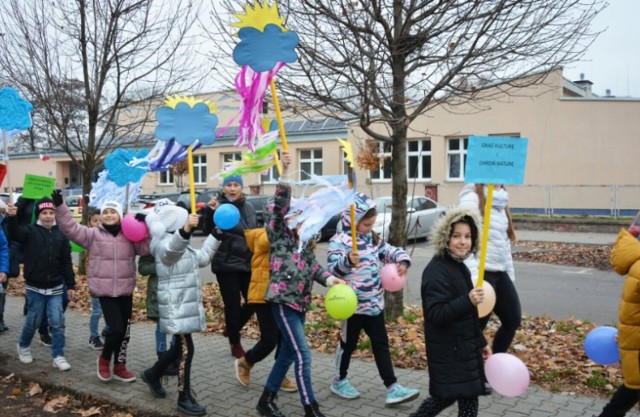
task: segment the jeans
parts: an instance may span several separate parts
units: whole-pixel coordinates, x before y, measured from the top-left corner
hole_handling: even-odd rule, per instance
[[[253,305],[246,304],[248,290],[251,277],[251,272],[218,272],[216,275],[224,305],[224,316],[227,333],[230,344],[236,344],[240,343],[240,331],[249,320],[254,312]],[[245,303],[241,303],[241,298],[244,298]]]
[[[599,417],[623,417],[640,399],[640,390],[635,390],[627,387],[623,384],[618,388],[609,402],[604,408]]]
[[[65,325],[63,307],[63,295],[44,295],[34,291],[26,290],[27,310],[27,316],[19,338],[19,344],[22,348],[30,346],[34,335],[41,323],[46,311],[52,338],[52,344],[51,349],[53,357],[64,356],[65,337],[64,335]]]
[[[92,308],[90,317],[89,328],[91,337],[96,337],[100,335],[98,330],[100,317],[102,316],[102,310],[99,299],[96,297],[91,297],[91,306]]]
[[[167,348],[166,335],[160,331],[160,328],[159,319],[156,324],[155,332],[156,352],[159,353],[166,352]]]
[[[496,272],[492,271],[485,271],[485,280],[493,286],[496,294],[496,303],[493,311],[499,318],[501,324],[494,337],[492,348],[493,353],[506,353],[515,336],[516,330],[520,327],[522,315],[520,301],[516,289],[507,272],[500,271]],[[480,324],[482,331],[486,328],[490,315],[480,319]]]
[[[43,335],[50,333],[50,327],[48,321],[47,315],[44,313],[42,320],[38,329],[39,334]],[[69,303],[68,291],[65,283],[63,289],[62,300],[63,312],[65,312]],[[25,298],[25,304],[28,302]]]
[[[305,313],[294,310],[285,305],[273,303],[271,306],[274,317],[282,335],[281,347],[267,381],[265,389],[272,393],[277,393],[291,364],[295,363],[294,372],[299,391],[302,405],[308,405],[316,401],[311,384],[311,354],[304,331]]]

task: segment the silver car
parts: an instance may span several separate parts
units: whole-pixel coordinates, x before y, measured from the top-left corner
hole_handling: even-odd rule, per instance
[[[447,209],[428,197],[408,197],[407,202],[407,239],[427,238],[434,224],[440,216],[444,215]],[[391,196],[386,196],[375,199],[377,206],[378,214],[374,225],[373,230],[388,240],[389,232],[389,226],[391,222],[392,200]]]

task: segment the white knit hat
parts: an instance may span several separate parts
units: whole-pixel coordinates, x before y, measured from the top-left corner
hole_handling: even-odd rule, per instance
[[[187,221],[189,213],[184,208],[177,206],[176,207],[172,202],[154,206],[154,211],[146,216],[145,221],[153,238],[162,238],[163,234],[173,232],[184,226]]]
[[[101,214],[102,212],[103,214],[106,209],[112,209],[116,211],[119,215],[120,219],[121,222],[123,218],[123,211],[122,206],[119,202],[111,200],[104,202],[101,208]]]

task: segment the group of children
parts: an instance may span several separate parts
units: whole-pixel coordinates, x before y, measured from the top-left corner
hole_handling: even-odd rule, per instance
[[[141,256],[139,271],[157,278],[157,290],[148,293],[157,299],[158,334],[174,336],[170,347],[157,345],[158,361],[141,375],[155,397],[163,398],[167,395],[160,378],[177,362],[178,386],[178,410],[189,415],[205,415],[206,409],[197,402],[191,392],[190,371],[194,353],[192,334],[206,328],[198,269],[209,264],[221,242],[230,236],[216,227],[198,250],[189,245],[191,235],[198,223],[198,217],[173,204],[159,204],[145,220],[151,235],[140,243],[127,240],[121,230],[122,206],[113,200],[103,203],[97,224],[85,227],[74,220],[60,193],[56,190],[51,197],[36,201],[36,223],[21,226],[16,222],[17,207],[8,205],[8,235],[23,245],[28,312],[17,347],[20,360],[27,364],[33,360],[29,348],[33,335],[46,313],[53,338],[53,366],[61,370],[71,369],[64,357],[64,322],[62,295],[65,290],[74,298],[74,282],[69,239],[88,250],[88,280],[90,293],[102,310],[106,323],[104,344],[97,336],[97,321],[92,318],[91,347],[103,347],[97,362],[97,377],[104,381],[133,382],[136,378],[126,367],[137,256]],[[283,174],[276,189],[275,200],[266,212],[266,234],[247,229],[247,239],[256,259],[261,256],[267,261],[252,276],[251,286],[255,301],[266,306],[259,316],[263,346],[252,357],[251,350],[235,362],[236,374],[243,385],[249,385],[249,372],[254,363],[263,359],[278,345],[276,358],[256,408],[261,415],[272,417],[285,416],[276,405],[276,393],[286,385],[286,374],[293,363],[296,383],[291,391],[298,390],[306,416],[323,416],[311,386],[311,355],[304,331],[305,315],[309,305],[314,281],[326,286],[346,283],[355,290],[358,300],[357,312],[342,323],[331,392],[345,399],[356,399],[360,394],[347,378],[350,360],[362,329],[369,336],[376,364],[386,389],[386,405],[394,405],[418,398],[418,390],[401,386],[394,374],[384,316],[384,297],[378,264],[396,263],[401,274],[406,273],[412,262],[404,250],[389,245],[372,230],[377,213],[375,203],[363,194],[356,194],[356,251],[350,234],[351,220],[348,210],[343,215],[343,231],[330,240],[326,270],[316,260],[312,245],[307,244],[299,251],[297,229],[288,227],[296,213],[289,213],[291,187],[287,182],[287,168],[291,161],[287,152],[282,152]],[[476,306],[484,299],[483,289],[474,287],[464,259],[478,250],[479,222],[472,210],[458,209],[450,212],[440,220],[434,231],[436,254],[423,273],[421,292],[423,301],[431,396],[422,403],[412,416],[434,416],[457,399],[461,416],[477,416],[478,400],[484,389],[482,369],[483,358],[491,354],[479,326]],[[6,275],[0,249],[0,282],[6,281]]]

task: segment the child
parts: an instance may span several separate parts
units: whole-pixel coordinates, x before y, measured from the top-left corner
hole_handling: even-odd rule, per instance
[[[2,224],[0,228],[0,334],[8,330],[9,330],[4,321],[4,315],[6,299],[6,290],[8,283],[8,276],[10,268],[9,257],[9,246],[7,237],[8,233],[6,218],[7,205],[0,199],[0,221]]]
[[[55,209],[53,201],[48,198],[43,198],[36,203],[36,223],[19,226],[17,220],[17,208],[11,204],[8,209],[9,223],[8,228],[13,239],[22,245],[24,256],[24,275],[26,283],[27,315],[17,346],[20,362],[27,364],[34,361],[29,349],[34,335],[41,323],[45,312],[52,335],[52,345],[53,367],[65,372],[71,368],[64,356],[65,336],[65,321],[63,311],[63,296],[65,281],[71,300],[74,295],[75,281],[72,267],[70,243],[55,223]]]
[[[101,208],[101,224],[95,227],[90,227],[79,224],[74,220],[70,211],[64,202],[60,191],[53,191],[53,202],[57,206],[56,219],[62,232],[70,239],[86,249],[89,253],[88,289],[92,296],[98,297],[108,329],[102,351],[97,361],[97,375],[99,379],[106,382],[112,379],[123,382],[133,382],[137,378],[126,368],[127,348],[130,338],[130,322],[132,311],[132,296],[136,281],[136,271],[135,256],[149,254],[149,239],[136,243],[129,241],[121,231],[122,205],[115,201],[105,201]],[[111,366],[112,359],[114,364],[112,371]]]
[[[332,393],[347,399],[356,399],[360,394],[346,378],[352,354],[357,345],[360,333],[363,329],[369,337],[377,368],[387,390],[385,405],[394,405],[410,401],[418,397],[419,390],[406,388],[397,383],[390,354],[384,314],[384,291],[381,284],[378,263],[397,263],[399,274],[406,274],[411,260],[403,249],[394,247],[388,244],[372,231],[377,215],[375,202],[364,194],[357,193],[355,199],[357,242],[357,252],[352,251],[351,223],[350,210],[343,212],[342,232],[334,236],[329,243],[328,258],[328,270],[336,276],[343,278],[356,292],[358,300],[358,306],[355,314],[342,323],[340,344],[336,352],[336,366],[333,383],[330,388]]]
[[[102,315],[102,308],[101,310],[99,299],[90,295],[92,311],[91,312],[89,326],[90,333],[89,342],[89,347],[95,350],[100,350],[104,347],[98,331],[100,318]],[[89,219],[89,227],[97,227],[100,223],[100,211],[96,209],[93,210]],[[106,335],[106,329],[102,331]]]
[[[598,417],[622,417],[640,400],[640,369],[638,365],[638,358],[640,354],[640,334],[638,330],[640,326],[640,306],[637,292],[639,276],[638,269],[640,258],[640,241],[626,230],[622,229],[619,233],[611,253],[611,265],[618,274],[627,275],[623,288],[619,310],[619,322],[617,340],[619,348],[622,372],[624,383],[617,389],[612,398]]]
[[[478,413],[478,396],[484,392],[483,365],[483,356],[488,357],[492,352],[480,330],[477,306],[484,300],[484,290],[473,286],[470,272],[463,261],[472,253],[476,253],[479,248],[479,222],[473,209],[458,208],[450,211],[438,221],[432,233],[432,240],[435,252],[434,256],[423,272],[421,290],[424,319],[426,346],[429,373],[430,395],[411,416],[416,417],[434,417],[457,400],[459,408],[458,417],[475,417]]]
[[[275,402],[276,395],[291,364],[295,362],[295,376],[306,417],[311,416],[324,417],[315,399],[311,383],[311,355],[304,331],[305,314],[311,298],[311,291],[314,280],[325,286],[330,286],[344,282],[323,269],[317,261],[309,244],[305,245],[299,253],[297,233],[289,228],[285,216],[289,210],[291,197],[291,187],[285,182],[288,166],[292,162],[287,151],[282,152],[283,173],[277,186],[275,196],[275,204],[269,206],[266,214],[267,234],[269,239],[271,267],[270,281],[265,298],[270,305],[279,329],[282,334],[282,345],[256,408],[260,414],[271,417],[283,417]]]
[[[167,396],[160,379],[164,372],[176,359],[180,360],[178,376],[178,388],[179,392],[177,409],[185,414],[198,416],[206,414],[206,408],[197,403],[191,392],[190,374],[194,348],[191,333],[206,330],[205,315],[202,300],[201,284],[198,269],[209,264],[220,244],[212,235],[208,236],[201,249],[197,250],[188,245],[192,231],[197,227],[199,218],[196,214],[189,215],[187,211],[177,206],[167,204],[159,207],[145,218],[152,236],[151,251],[156,260],[156,272],[158,276],[158,303],[160,319],[159,323],[162,332],[175,335],[176,343],[150,368],[143,372],[142,378],[156,397],[163,398]]]

